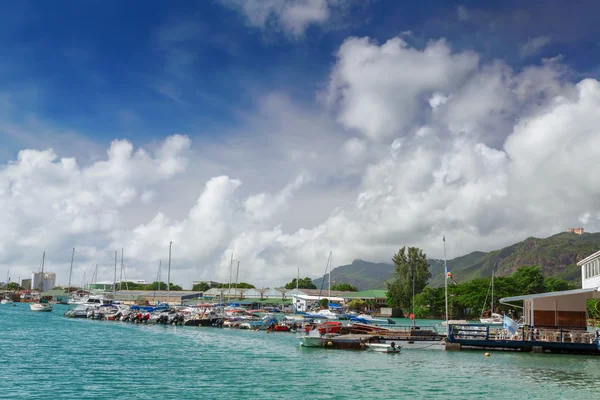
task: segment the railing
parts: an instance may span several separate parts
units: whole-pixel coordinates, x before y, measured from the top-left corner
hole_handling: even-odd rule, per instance
[[[489,341],[502,340],[530,342],[574,343],[587,344],[596,344],[600,347],[600,332],[590,332],[583,330],[570,328],[566,329],[560,328],[534,328],[525,325],[520,327],[515,333],[511,333],[501,327],[475,324],[458,324],[456,325],[451,325],[448,336],[450,341],[455,339],[472,340],[484,340]]]

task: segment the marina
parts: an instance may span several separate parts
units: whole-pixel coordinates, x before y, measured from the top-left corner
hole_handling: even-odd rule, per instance
[[[0,323],[3,328],[3,338],[0,342],[0,359],[7,367],[0,385],[3,394],[10,390],[11,398],[28,397],[42,397],[51,390],[57,398],[142,398],[155,399],[208,398],[221,399],[259,397],[266,399],[277,399],[294,397],[367,399],[374,398],[492,398],[498,396],[498,388],[502,387],[502,395],[517,399],[591,398],[600,388],[600,358],[579,356],[506,352],[494,352],[491,357],[484,357],[482,351],[452,352],[428,348],[411,351],[409,345],[403,345],[399,354],[385,354],[375,351],[351,351],[316,349],[300,346],[299,339],[304,333],[268,333],[255,331],[138,323],[121,323],[63,317],[69,306],[57,305],[52,313],[32,313],[26,303],[0,308]],[[34,371],[41,378],[32,386],[29,378]],[[24,358],[37,359],[36,364],[20,362]],[[397,320],[398,325],[411,324],[410,320]],[[44,335],[44,341],[39,340],[38,335]],[[441,321],[428,321],[439,325]]]

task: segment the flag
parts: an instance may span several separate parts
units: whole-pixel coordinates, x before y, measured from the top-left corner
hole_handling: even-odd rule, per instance
[[[450,278],[452,282],[456,285],[458,285],[458,284],[454,279],[452,273],[449,271],[447,265],[445,268],[446,275],[446,279]]]
[[[505,314],[504,317],[503,328],[505,329],[512,334],[515,334],[519,328],[517,323]]]

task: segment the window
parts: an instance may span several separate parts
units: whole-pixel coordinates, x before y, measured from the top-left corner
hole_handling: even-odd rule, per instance
[[[585,266],[585,279],[588,279],[590,276],[590,267],[589,263],[586,263]]]

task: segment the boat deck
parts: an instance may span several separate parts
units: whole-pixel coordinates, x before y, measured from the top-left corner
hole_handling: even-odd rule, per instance
[[[451,325],[446,347],[447,350],[474,349],[504,350],[534,352],[540,352],[594,354],[600,355],[600,341],[597,332],[590,332],[580,329],[540,328],[521,327],[515,334],[508,334],[500,327],[492,327],[484,325]]]

